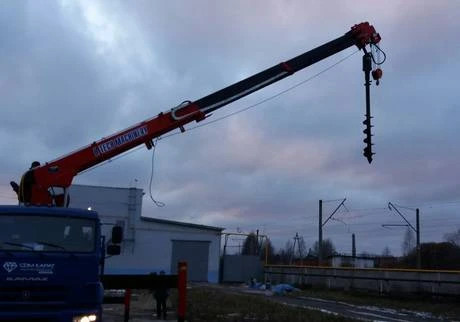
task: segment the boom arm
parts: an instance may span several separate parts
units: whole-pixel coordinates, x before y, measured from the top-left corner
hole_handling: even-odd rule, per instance
[[[381,38],[372,25],[366,22],[354,26],[344,35],[314,49],[265,70],[236,83],[193,102],[187,101],[172,109],[110,136],[34,169],[35,181],[31,188],[31,197],[30,204],[39,205],[49,205],[54,204],[60,206],[65,205],[64,198],[53,196],[52,190],[56,187],[67,189],[71,184],[74,177],[79,173],[144,143],[150,149],[153,145],[153,139],[178,128],[185,132],[184,125],[194,121],[199,122],[206,118],[208,114],[228,104],[293,74],[294,73],[350,47],[355,45],[360,49],[365,49],[366,45],[377,45]]]

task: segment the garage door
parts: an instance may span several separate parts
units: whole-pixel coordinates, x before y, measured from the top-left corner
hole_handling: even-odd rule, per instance
[[[207,282],[208,280],[209,245],[211,241],[195,241],[173,240],[171,270],[172,274],[177,274],[177,266],[179,261],[187,261],[188,271],[187,277],[189,281],[194,281]]]

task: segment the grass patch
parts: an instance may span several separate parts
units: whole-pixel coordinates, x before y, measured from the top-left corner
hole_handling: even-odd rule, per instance
[[[259,296],[227,293],[211,288],[201,287],[189,289],[187,295],[187,320],[191,322],[203,322],[210,321],[217,322],[221,321],[230,322],[262,321],[271,322],[296,322],[313,321],[318,322],[327,321],[338,322],[355,321],[355,320],[301,308],[281,304]]]

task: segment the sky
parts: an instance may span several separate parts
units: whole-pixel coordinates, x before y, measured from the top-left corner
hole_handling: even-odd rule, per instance
[[[458,122],[460,115],[457,80],[460,69],[460,1],[354,1],[259,0],[251,1],[174,0],[96,1],[24,1],[5,1],[0,8],[0,167],[0,203],[15,204],[17,200],[9,185],[10,180],[18,180],[33,160],[50,161],[97,140],[168,110],[185,100],[195,100],[343,35],[356,23],[369,21],[382,36],[381,47],[387,56],[380,85],[371,87],[371,97],[375,156],[371,165],[362,155],[365,106],[361,52],[350,48],[215,112],[207,121],[217,121],[195,129],[196,123],[187,125],[185,134],[175,131],[159,139],[154,154],[143,147],[78,175],[72,183],[94,185],[141,188],[145,190],[142,215],[221,227],[227,232],[258,232],[269,236],[276,248],[281,248],[298,233],[309,247],[318,239],[318,200],[324,200],[323,217],[327,218],[345,197],[345,203],[324,227],[324,238],[330,238],[339,252],[351,253],[351,234],[356,234],[357,251],[380,254],[387,245],[393,254],[399,255],[405,227],[381,227],[390,224],[402,224],[404,220],[387,206],[391,201],[415,227],[415,208],[420,208],[421,242],[442,241],[444,234],[458,229],[460,225]],[[300,86],[279,95],[282,91],[303,82]],[[152,199],[164,203],[164,207],[157,207]],[[252,109],[225,117],[256,104]]]

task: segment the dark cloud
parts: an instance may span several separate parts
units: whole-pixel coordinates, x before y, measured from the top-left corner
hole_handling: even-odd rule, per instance
[[[460,66],[457,61],[460,47],[457,43],[459,24],[457,2],[398,1],[378,4],[361,1],[250,1],[219,2],[201,0],[192,2],[170,1],[166,4],[150,1],[138,1],[134,4],[118,1],[6,2],[0,10],[1,44],[0,102],[3,108],[0,119],[1,176],[0,197],[7,202],[15,202],[6,182],[18,177],[33,159],[50,160],[168,109],[187,99],[194,100],[286,59],[290,58],[343,34],[355,23],[366,20],[374,24],[383,37],[382,47],[388,55],[381,86],[372,90],[376,157],[371,166],[362,156],[363,143],[364,95],[361,53],[356,53],[337,66],[291,91],[238,115],[204,127],[160,140],[156,151],[152,195],[167,204],[164,208],[154,207],[149,195],[152,152],[142,149],[78,176],[75,183],[126,186],[134,184],[145,189],[144,208],[146,215],[183,220],[247,231],[258,229],[269,234],[279,248],[298,231],[311,244],[316,240],[318,200],[347,198],[349,213],[339,213],[341,221],[330,221],[326,231],[341,251],[350,251],[351,233],[356,232],[363,251],[381,252],[387,243],[394,253],[399,253],[403,232],[382,230],[381,226],[390,216],[385,208],[389,201],[413,205],[438,205],[458,199],[459,152],[456,141],[458,108],[455,79]],[[350,49],[214,113],[212,120],[259,102],[313,76],[355,51]],[[456,207],[439,210],[435,206],[426,214],[424,240],[439,240],[453,226],[440,223],[437,230],[432,228],[438,217],[450,218]],[[327,211],[332,211],[337,203],[327,203]],[[359,214],[353,209],[366,209]]]

